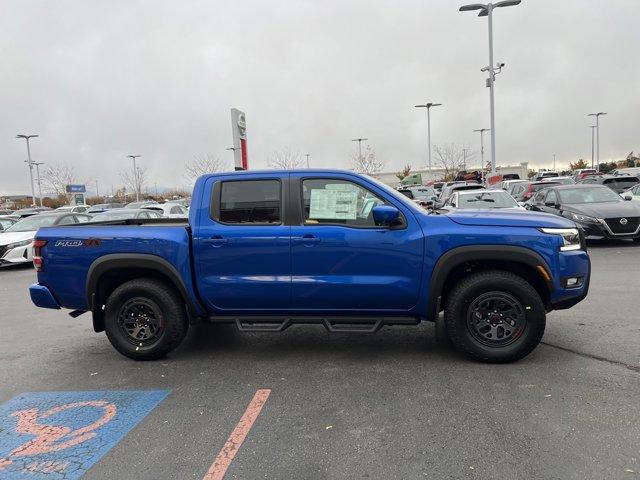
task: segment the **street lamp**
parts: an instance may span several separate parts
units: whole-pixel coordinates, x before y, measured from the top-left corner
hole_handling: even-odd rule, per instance
[[[142,156],[140,155],[128,155],[127,158],[131,158],[133,160],[134,178],[134,185],[136,192],[136,202],[139,202],[139,190],[140,190],[138,182],[138,173],[136,165],[136,158],[138,158]]]
[[[310,160],[309,162],[310,154],[308,153],[304,155],[306,156],[307,169],[308,168],[310,168]]]
[[[480,148],[481,156],[481,172],[483,172],[485,168],[484,159],[484,153],[483,138],[483,134],[485,131],[489,131],[492,129],[483,128],[481,129],[476,129],[472,131],[477,132],[481,133],[480,134],[481,144],[481,150]]]
[[[29,167],[30,178],[30,182],[32,194],[32,205],[36,206],[35,205],[35,193],[33,181],[33,165],[30,154],[30,149],[29,138],[36,138],[40,135],[30,135],[18,134],[15,138],[24,138],[26,141],[28,156],[27,162]]]
[[[492,29],[493,17],[493,9],[502,7],[515,6],[521,3],[521,0],[504,0],[494,4],[490,3],[486,4],[470,4],[459,7],[459,11],[469,11],[480,10],[478,17],[488,16],[489,60],[489,65],[481,69],[481,71],[487,71],[489,76],[486,83],[490,90],[490,112],[491,134],[491,173],[494,174],[496,170],[495,151],[496,151],[495,140],[495,123],[494,100],[494,90],[495,76],[500,73],[505,64],[498,62],[494,68],[493,51],[493,33]]]
[[[595,116],[596,118],[596,151],[597,169],[598,173],[600,171],[600,167],[599,146],[599,116],[608,114],[605,112],[600,112],[596,113],[591,113],[586,116]]]
[[[40,175],[39,170],[39,166],[44,164],[44,162],[33,162],[33,163],[36,167],[37,178],[37,182],[39,195],[39,199],[40,207],[43,207],[43,203],[41,185]]]
[[[430,127],[430,108],[443,105],[439,103],[432,103],[430,102],[425,104],[419,105],[415,105],[415,108],[427,108],[428,130],[428,168],[430,180],[432,180],[431,175],[432,165],[431,150]]]
[[[592,125],[590,126],[591,132],[591,167],[593,170],[594,166],[594,137],[595,133],[594,131],[597,127],[596,125]]]
[[[362,157],[361,144],[362,141],[366,141],[369,139],[365,138],[357,138],[351,140],[355,142],[357,141],[358,142],[359,152],[359,159],[363,158]]]

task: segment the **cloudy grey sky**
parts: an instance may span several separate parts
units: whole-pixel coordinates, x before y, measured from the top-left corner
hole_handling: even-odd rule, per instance
[[[139,152],[153,182],[169,187],[185,185],[181,166],[196,155],[210,153],[231,160],[230,107],[237,107],[247,112],[250,166],[265,167],[269,153],[284,146],[312,154],[312,166],[347,167],[354,148],[351,138],[365,136],[390,171],[408,162],[417,167],[426,162],[426,112],[412,108],[417,103],[434,100],[445,105],[433,111],[433,143],[457,142],[478,149],[475,128],[489,127],[488,94],[480,68],[487,64],[487,20],[456,11],[462,0],[300,0],[186,1],[5,0],[0,18],[0,47],[1,51],[0,194],[28,192],[25,143],[12,138],[18,133],[38,133],[32,149],[34,160],[52,164],[67,162],[74,167],[80,180],[98,179],[105,189],[120,182],[118,173],[129,166],[125,155]],[[640,148],[640,2],[636,0],[523,0],[522,5],[495,12],[495,60],[508,64],[496,83],[497,158],[500,165],[527,161],[538,166],[551,163],[554,152],[560,165],[580,157],[590,158],[589,111],[609,111],[601,123],[601,159],[619,159]]]

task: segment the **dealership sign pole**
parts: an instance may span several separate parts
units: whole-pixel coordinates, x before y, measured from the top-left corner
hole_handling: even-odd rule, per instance
[[[231,111],[232,129],[234,161],[235,170],[248,170],[247,142],[245,113],[232,107]]]

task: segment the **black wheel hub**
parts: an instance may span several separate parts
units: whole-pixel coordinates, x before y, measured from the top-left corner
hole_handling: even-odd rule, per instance
[[[474,299],[470,304],[467,315],[467,326],[473,338],[484,345],[495,347],[503,347],[517,340],[522,334],[526,325],[526,316],[524,307],[514,296],[504,292],[487,292]]]
[[[120,309],[118,316],[118,326],[127,339],[129,341],[139,346],[147,345],[155,342],[161,335],[163,328],[162,314],[158,306],[147,298],[137,297],[131,299],[124,303]]]

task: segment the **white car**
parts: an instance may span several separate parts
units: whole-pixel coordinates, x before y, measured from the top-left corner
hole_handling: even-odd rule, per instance
[[[162,204],[152,205],[141,207],[144,209],[154,211],[159,213],[165,218],[188,218],[188,209],[180,204],[169,202]]]
[[[512,196],[502,189],[496,190],[490,190],[483,189],[483,190],[455,191],[446,203],[443,208],[450,211],[465,210],[491,210],[498,209],[502,210],[525,211],[526,209],[518,204]]]
[[[620,195],[626,200],[640,201],[640,184],[638,184],[633,187],[627,190]]]
[[[64,213],[86,213],[87,211],[90,207],[89,205],[66,205],[68,206],[63,206],[56,208],[55,212]]]
[[[12,264],[27,263],[32,261],[32,246],[33,240],[39,228],[48,226],[71,225],[88,222],[92,217],[82,214],[56,213],[44,213],[27,217],[17,222],[0,233],[0,266]]]

